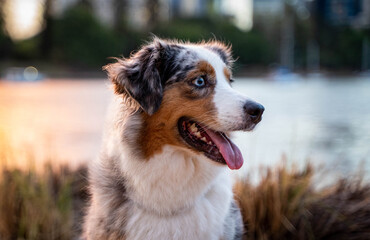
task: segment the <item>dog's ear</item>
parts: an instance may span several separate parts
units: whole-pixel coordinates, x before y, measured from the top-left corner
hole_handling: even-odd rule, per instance
[[[220,57],[225,63],[228,67],[232,67],[232,66],[235,61],[232,56],[232,52],[231,45],[227,45],[222,42],[215,40],[213,40],[206,43],[206,47],[219,55]]]
[[[161,60],[161,56],[166,44],[165,42],[158,39],[155,39],[152,43],[143,47],[137,52],[127,59],[117,59],[116,63],[109,64],[103,67],[103,70],[107,71],[108,75],[114,86],[116,94],[126,94],[135,100],[145,112],[151,115],[158,110],[162,101],[163,93],[163,88],[161,78],[159,71],[159,67]]]

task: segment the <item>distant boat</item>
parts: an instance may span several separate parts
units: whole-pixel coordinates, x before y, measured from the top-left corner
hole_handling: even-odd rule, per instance
[[[295,73],[288,68],[286,67],[277,67],[268,77],[268,79],[278,82],[292,82],[301,81],[302,79],[301,75]]]
[[[360,74],[361,77],[364,77],[368,80],[370,80],[370,70],[365,70],[367,71],[362,71]]]
[[[44,74],[40,73],[39,72],[35,67],[30,66],[25,68],[19,67],[11,67],[5,70],[4,77],[5,80],[19,82],[34,82],[43,80],[45,78]]]

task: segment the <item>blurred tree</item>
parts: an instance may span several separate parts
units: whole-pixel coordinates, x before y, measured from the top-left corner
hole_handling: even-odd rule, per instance
[[[41,56],[44,60],[54,60],[73,66],[97,67],[106,63],[109,56],[128,56],[132,50],[137,49],[143,40],[148,40],[148,30],[161,37],[178,38],[184,40],[197,41],[215,37],[219,39],[232,44],[235,55],[239,60],[237,64],[248,66],[265,67],[273,63],[279,62],[280,51],[284,44],[285,52],[285,62],[289,65],[293,65],[301,69],[306,65],[309,70],[319,69],[320,64],[327,69],[338,70],[361,69],[361,58],[364,70],[369,63],[370,56],[366,55],[368,51],[365,39],[370,39],[370,30],[355,30],[349,27],[326,25],[323,16],[319,11],[319,0],[311,0],[310,19],[301,20],[294,9],[286,9],[288,16],[259,15],[254,17],[254,26],[251,32],[243,32],[232,24],[229,18],[221,15],[215,9],[215,0],[203,0],[206,4],[207,11],[199,16],[185,19],[180,16],[174,16],[178,1],[171,1],[171,21],[162,21],[162,0],[142,0],[144,10],[146,14],[147,29],[131,28],[126,24],[128,9],[131,0],[112,0],[113,5],[113,30],[101,23],[92,8],[95,0],[74,0],[77,4],[64,12],[60,19],[53,19],[51,12],[55,0],[44,0],[44,29],[41,34],[30,39],[16,42],[12,41],[7,35],[4,28],[0,29],[0,59],[9,58],[19,60],[32,60]],[[3,23],[1,8],[4,3],[11,0],[0,0],[0,27]],[[282,39],[283,28],[286,32],[293,39]],[[283,1],[296,2],[294,0]]]
[[[3,16],[4,18],[3,12],[3,8],[5,1],[6,0],[0,0],[0,58],[5,58],[10,56],[12,52],[12,43],[11,39],[7,36],[5,32],[4,21]]]
[[[148,29],[152,29],[157,26],[157,25],[159,21],[160,7],[160,1],[158,0],[146,0],[146,7],[147,19],[147,23]]]
[[[319,33],[319,18],[318,9],[317,5],[315,1],[312,1],[308,3],[308,7],[310,10],[310,15],[307,22],[307,36],[306,61],[307,71],[312,72],[319,72],[320,70],[320,56]]]
[[[3,18],[3,7],[5,0],[0,0],[0,44],[1,42],[1,41],[4,35],[4,31]]]
[[[205,0],[206,10],[208,16],[213,17],[216,15],[215,6],[215,1],[213,0]]]
[[[1,36],[4,32],[5,27],[4,26],[4,21],[3,16],[4,18],[3,8],[5,1],[6,0],[0,0],[0,34]]]
[[[79,6],[86,9],[90,11],[92,10],[92,5],[91,0],[79,0],[79,3],[78,1],[77,6]]]
[[[295,11],[294,7],[290,4],[290,1],[285,1],[284,4],[284,16],[281,28],[281,40],[280,45],[281,43],[280,50],[281,50],[280,57],[280,63],[281,65],[290,69],[293,70],[295,66],[294,67],[294,62],[295,34],[295,27],[294,29],[295,21]]]
[[[120,33],[124,32],[126,26],[125,25],[125,16],[127,12],[128,2],[127,0],[114,0],[113,4],[114,12],[113,10],[114,14],[113,24],[115,31],[120,32]]]
[[[55,45],[53,51],[54,59],[66,62],[72,65],[96,67],[101,66],[107,62],[107,57],[114,56],[119,56],[122,52],[121,46],[125,43],[117,38],[115,34],[108,28],[100,23],[89,9],[83,5],[79,4],[67,10],[62,18],[56,21],[54,34]]]
[[[41,56],[45,59],[49,58],[52,47],[53,40],[52,37],[53,21],[51,12],[54,0],[45,0],[44,4],[43,15],[43,24],[44,29],[41,34],[40,49]]]
[[[269,43],[263,34],[256,31],[244,32],[242,31],[229,21],[226,21],[222,18],[216,19],[208,19],[205,18],[201,19],[177,19],[165,24],[160,24],[153,32],[160,37],[171,38],[176,38],[184,40],[194,41],[193,42],[216,38],[232,45],[234,54],[234,57],[238,59],[237,64],[242,65],[254,66],[259,65],[266,65],[272,63],[275,57],[275,46]]]
[[[5,0],[0,0],[0,23],[1,23],[3,15],[2,9],[4,4]]]

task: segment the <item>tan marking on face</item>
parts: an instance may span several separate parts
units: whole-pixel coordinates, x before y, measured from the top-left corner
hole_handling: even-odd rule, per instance
[[[227,80],[230,82],[231,77],[231,73],[229,69],[226,67],[224,67],[223,72]]]
[[[216,74],[214,69],[211,64],[210,64],[206,61],[200,61],[195,68],[188,73],[186,78],[192,80],[190,79],[195,79],[200,76],[205,75],[209,76],[207,77],[215,81],[216,77]]]
[[[189,81],[199,76],[206,75],[208,80],[213,82],[215,85],[215,72],[212,66],[208,63],[204,61],[201,61],[196,68],[189,73],[184,81],[178,82],[172,85],[165,91],[160,109],[156,113],[151,116],[143,113],[143,129],[139,138],[138,143],[143,151],[145,158],[148,159],[156,153],[160,152],[164,145],[171,145],[185,147],[191,149],[183,140],[178,131],[178,121],[180,118],[185,116],[191,118],[208,126],[218,126],[216,117],[217,115],[213,100],[214,94],[214,86],[210,86],[205,89],[200,90],[195,88],[189,84]]]

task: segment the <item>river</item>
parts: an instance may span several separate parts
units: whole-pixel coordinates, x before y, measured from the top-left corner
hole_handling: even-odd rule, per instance
[[[357,171],[360,167],[369,177],[370,173],[370,79],[356,78],[336,80],[322,79],[309,79],[287,82],[276,82],[259,79],[240,79],[234,82],[234,88],[264,105],[266,109],[262,121],[254,131],[249,133],[241,132],[235,134],[235,143],[240,147],[245,159],[244,171],[248,172],[262,165],[270,166],[281,162],[282,156],[290,163],[301,165],[308,160],[341,176],[345,176]],[[7,145],[12,145],[16,152],[34,155],[33,161],[37,166],[45,159],[52,161],[65,162],[75,166],[88,161],[98,156],[105,114],[112,94],[107,81],[67,80],[49,80],[33,83],[15,83],[0,81],[0,132]]]

